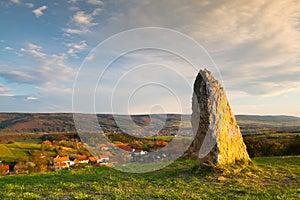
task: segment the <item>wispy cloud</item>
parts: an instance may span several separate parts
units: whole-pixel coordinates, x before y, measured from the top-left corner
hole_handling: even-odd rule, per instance
[[[11,88],[6,87],[0,84],[0,93],[8,92],[11,91]]]
[[[15,50],[11,47],[7,46],[5,47],[4,48],[5,51],[10,51]]]
[[[62,84],[62,82],[70,82],[74,76],[75,72],[73,69],[66,66],[64,67],[57,65],[51,65],[50,67],[46,65],[43,66],[38,68],[30,67],[20,67],[16,70],[1,70],[0,73],[0,77],[4,79],[8,82],[15,83],[27,84],[38,85],[42,86],[43,85],[51,85]],[[54,60],[50,60],[52,61],[46,61],[49,62],[54,62]]]
[[[17,71],[13,70],[7,71],[2,70],[1,72],[0,70],[0,77],[4,78],[5,79],[9,82],[14,83],[21,83],[34,84],[39,82],[38,79],[40,78],[35,76],[38,74],[31,74],[21,71]],[[27,69],[29,69],[28,67]]]
[[[70,11],[76,11],[80,10],[80,8],[76,6],[72,6],[68,8]]]
[[[12,3],[16,4],[20,4],[21,2],[21,0],[10,0]]]
[[[92,26],[97,25],[97,24],[92,22],[93,18],[93,15],[91,14],[86,14],[86,13],[82,11],[78,11],[73,17],[72,20],[79,25]]]
[[[46,54],[41,52],[42,47],[31,43],[30,43],[26,46],[29,48],[21,48],[21,52],[25,52],[30,54],[35,57],[40,59],[44,59],[46,56]]]
[[[32,3],[25,3],[25,5],[29,8],[33,8],[34,6],[34,4]]]
[[[44,14],[43,11],[47,9],[48,7],[45,5],[42,6],[32,11],[35,15],[37,18],[38,18]]]
[[[94,21],[95,16],[99,15],[99,13],[103,10],[100,8],[95,8],[91,13],[87,13],[83,11],[78,11],[72,16],[71,21],[75,26],[75,28],[63,28],[64,33],[68,35],[69,34],[83,34],[90,33],[90,29],[95,26],[99,24],[95,22]]]
[[[96,5],[100,6],[103,5],[103,1],[99,0],[81,0],[82,1],[83,1],[89,4]],[[80,0],[70,0],[67,2],[72,3],[78,3]]]
[[[32,96],[28,96],[26,99],[29,101],[32,101],[40,99],[39,98]]]
[[[77,29],[65,28],[62,30],[66,33],[64,34],[84,34],[89,32],[86,28],[85,30]]]
[[[88,3],[95,5],[103,5],[103,2],[100,0],[87,0],[87,4]]]
[[[1,94],[0,92],[0,97],[14,97],[16,95],[12,94]]]
[[[82,41],[78,43],[69,43],[66,45],[69,49],[68,50],[68,54],[72,56],[77,57],[77,55],[76,54],[86,49],[87,47],[86,41]]]
[[[48,84],[54,85],[59,84],[62,82],[71,82],[76,70],[73,69],[65,63],[67,58],[66,54],[47,54],[42,51],[43,47],[32,43],[28,43],[26,47],[21,48],[21,52],[23,52],[25,56],[29,56],[29,57],[34,59],[40,65],[39,67],[21,66],[17,67],[12,70],[0,70],[0,77],[4,78],[7,81],[13,83],[22,83],[36,85],[50,85]],[[82,49],[84,45],[84,41],[81,45],[72,45],[78,49]]]

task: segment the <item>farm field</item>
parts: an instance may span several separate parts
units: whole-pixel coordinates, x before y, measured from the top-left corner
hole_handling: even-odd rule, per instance
[[[57,153],[54,146],[43,146],[40,144],[35,143],[19,142],[13,142],[15,143],[7,144],[0,144],[0,160],[4,160],[9,163],[9,162],[13,162],[20,161],[20,159],[24,161],[30,160],[36,154],[42,154],[40,153],[46,154],[50,156],[55,156]],[[74,153],[76,153],[76,150],[71,148],[63,148],[63,149],[59,151],[63,154]]]
[[[220,199],[300,199],[300,156],[294,156],[292,157],[268,157],[254,158],[252,164],[241,171],[236,167],[224,169],[214,169],[207,167],[198,167],[196,160],[179,160],[167,167],[161,170],[144,174],[130,174],[117,171],[111,168],[95,168],[82,170],[66,171],[22,176],[4,177],[0,178],[0,196],[4,199],[113,199]]]
[[[28,158],[31,156],[30,151],[40,150],[41,149],[41,145],[40,144],[28,143],[19,143],[15,142],[17,143],[7,144],[0,144],[0,155],[1,159],[8,161],[8,162],[16,160],[22,157],[23,158]]]

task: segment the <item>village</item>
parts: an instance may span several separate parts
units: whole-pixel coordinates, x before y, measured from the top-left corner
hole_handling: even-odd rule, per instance
[[[31,150],[30,152],[31,156],[29,158],[20,158],[15,161],[11,162],[3,160],[0,160],[0,175],[7,175],[28,174],[38,172],[58,171],[63,170],[67,170],[79,168],[94,167],[101,166],[105,166],[109,167],[114,165],[108,161],[110,158],[108,154],[101,154],[97,156],[93,156],[89,154],[84,151],[80,152],[75,152],[71,147],[65,146],[60,142],[60,146],[53,145],[52,141],[46,140],[40,143],[41,149],[39,150]],[[77,146],[82,145],[80,142],[76,142]],[[58,154],[54,156],[54,154]]]
[[[80,169],[98,167],[112,167],[119,162],[110,158],[113,155],[122,152],[123,158],[130,162],[135,162],[139,161],[152,162],[156,160],[164,160],[168,155],[164,153],[149,156],[149,150],[166,146],[168,143],[161,139],[156,141],[156,139],[152,145],[146,145],[134,140],[132,144],[120,142],[112,143],[112,145],[108,145],[101,143],[96,146],[97,153],[92,154],[88,151],[83,143],[75,139],[64,141],[55,141],[45,140],[36,144],[27,144],[15,142],[16,143],[6,144],[13,149],[13,147],[22,148],[25,153],[28,150],[29,157],[20,157],[14,160],[6,160],[0,157],[0,176],[25,174],[40,173],[55,171]],[[30,145],[31,150],[25,149],[25,147],[29,148]]]

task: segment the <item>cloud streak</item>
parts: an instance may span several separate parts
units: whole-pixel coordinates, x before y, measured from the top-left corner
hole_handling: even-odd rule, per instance
[[[45,5],[42,6],[32,11],[35,15],[37,18],[38,18],[44,14],[43,11],[47,9],[48,7]]]
[[[69,43],[66,45],[69,49],[68,50],[68,54],[74,57],[78,57],[77,54],[78,53],[85,50],[86,49],[88,45],[87,46],[86,41],[82,41],[78,43]]]
[[[92,32],[89,30],[93,27],[98,25],[99,24],[94,21],[96,16],[98,16],[103,10],[101,7],[103,6],[103,2],[99,0],[90,0],[85,3],[91,4],[95,7],[92,12],[88,12],[80,10],[77,10],[80,8],[72,6],[68,9],[73,10],[77,11],[76,12],[71,18],[71,23],[76,26],[74,26],[67,28],[63,28],[62,30],[64,31],[65,35],[80,34],[78,35],[85,34]],[[70,3],[77,3],[77,1],[76,0],[74,1],[70,1]]]
[[[3,49],[6,51],[12,51],[15,50],[11,47],[7,46]]]
[[[12,3],[16,4],[20,4],[22,2],[19,0],[10,0]]]
[[[61,84],[61,82],[70,82],[76,71],[65,63],[67,58],[65,54],[56,55],[58,54],[47,54],[42,51],[43,47],[32,43],[28,43],[26,47],[20,49],[20,51],[24,53],[31,58],[35,59],[39,63],[40,67],[24,66],[19,66],[13,70],[0,70],[0,76],[9,82],[13,83],[17,83],[39,85],[52,85]],[[73,48],[81,49],[85,44],[80,45],[77,46],[75,44]]]
[[[0,93],[3,93],[11,91],[11,88],[6,87],[0,84]]]

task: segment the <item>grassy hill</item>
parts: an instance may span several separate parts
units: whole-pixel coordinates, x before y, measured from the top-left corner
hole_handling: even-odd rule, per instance
[[[208,167],[198,167],[196,160],[180,160],[161,170],[144,174],[131,174],[120,172],[110,168],[97,168],[74,171],[66,171],[44,174],[40,174],[25,176],[4,177],[0,178],[0,196],[4,199],[300,199],[300,156],[296,157],[287,157],[255,158],[252,164],[242,170],[234,167],[223,169],[214,170]]]

